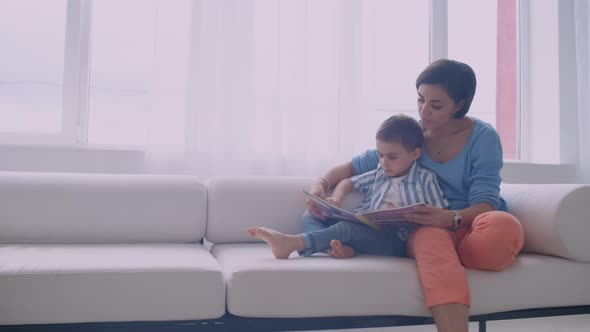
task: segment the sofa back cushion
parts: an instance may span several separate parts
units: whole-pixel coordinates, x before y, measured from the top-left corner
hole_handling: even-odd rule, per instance
[[[195,242],[201,240],[204,234],[206,225],[207,194],[205,186],[193,177],[188,176],[47,173],[0,172],[0,243],[118,243]]]
[[[306,209],[305,198],[303,190],[308,189],[314,178],[278,176],[221,176],[212,178],[207,181],[208,199],[208,223],[205,237],[207,241],[214,243],[245,242],[256,242],[260,241],[249,236],[246,231],[248,227],[257,226],[269,227],[288,234],[297,234],[301,232],[301,215]],[[356,192],[346,197],[342,207],[352,209],[361,201],[362,195]]]
[[[226,176],[212,178],[207,182],[208,198],[208,223],[205,238],[212,243],[243,242],[257,242],[246,233],[247,227],[258,226],[269,227],[288,234],[296,234],[300,232],[300,217],[305,208],[305,200],[302,190],[308,188],[313,178],[258,176]],[[574,184],[503,184],[501,194],[506,200],[509,212],[513,213],[522,222],[525,233],[525,242],[524,251],[563,257],[580,261],[590,261],[590,241],[585,240],[590,231],[590,186]],[[357,191],[345,198],[344,207],[349,208],[355,207],[362,197]]]

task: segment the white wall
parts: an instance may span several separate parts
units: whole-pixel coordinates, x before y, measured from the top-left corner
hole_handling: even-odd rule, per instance
[[[556,164],[560,163],[560,145],[559,134],[560,107],[559,90],[560,86],[557,1],[552,0],[525,1],[529,8],[528,14],[521,24],[521,33],[525,36],[520,42],[525,51],[521,53],[520,65],[522,74],[520,82],[520,112],[521,160],[533,163],[543,163]]]
[[[537,164],[518,162],[505,162],[501,174],[503,182],[510,183],[577,183],[576,172],[576,167],[572,165]]]

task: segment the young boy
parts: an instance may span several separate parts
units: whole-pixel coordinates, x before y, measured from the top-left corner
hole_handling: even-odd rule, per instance
[[[366,194],[364,199],[354,212],[382,209],[403,206],[422,202],[432,206],[446,208],[449,204],[443,195],[434,173],[419,166],[416,162],[421,153],[421,149],[424,139],[422,129],[418,122],[409,116],[395,115],[383,122],[376,134],[376,144],[379,155],[380,163],[378,169],[343,180],[337,184],[331,196],[325,199],[335,205],[340,206],[346,194],[355,189]],[[346,258],[353,257],[357,251],[361,253],[394,256],[405,256],[408,234],[414,227],[406,226],[378,231],[360,223],[335,220],[319,220],[306,211],[302,218],[302,233],[295,235],[287,235],[271,229],[260,227],[248,228],[249,235],[263,240],[270,245],[275,258],[286,259],[294,250],[304,256],[326,251],[335,258]]]

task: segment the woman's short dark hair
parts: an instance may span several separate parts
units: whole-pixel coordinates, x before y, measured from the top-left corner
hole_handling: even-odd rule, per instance
[[[463,107],[454,114],[454,118],[463,118],[468,112],[474,96],[476,88],[476,76],[472,68],[468,65],[458,61],[447,59],[439,59],[429,64],[418,76],[416,82],[416,90],[422,84],[426,84],[441,85],[452,99],[456,102],[464,101]]]
[[[401,114],[397,114],[392,116],[383,122],[376,133],[376,139],[380,141],[389,143],[398,142],[408,151],[412,151],[422,146],[424,139],[423,131],[419,123],[413,118],[409,116]]]

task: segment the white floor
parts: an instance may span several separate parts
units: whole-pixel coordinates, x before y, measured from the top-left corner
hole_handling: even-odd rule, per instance
[[[487,322],[487,332],[590,332],[590,315],[575,315],[571,316],[564,316],[540,318],[522,319]],[[321,332],[402,332],[436,332],[436,328],[432,325],[425,325],[423,326],[400,327],[390,328],[351,329],[343,330],[325,330]],[[478,323],[470,323],[469,328],[469,332],[478,332]]]

